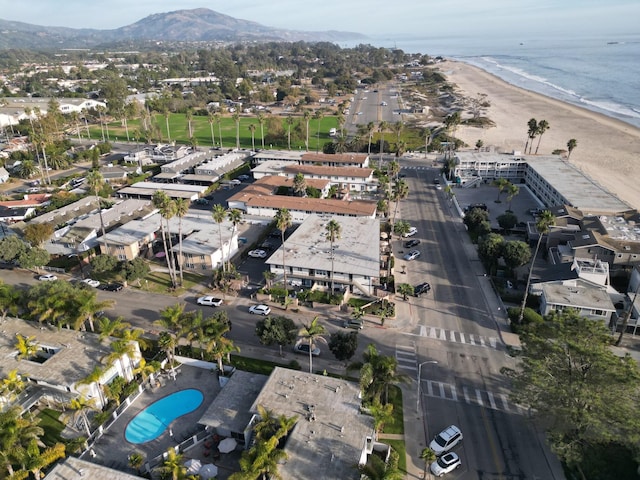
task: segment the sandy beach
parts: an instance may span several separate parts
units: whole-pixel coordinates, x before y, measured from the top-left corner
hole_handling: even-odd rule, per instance
[[[578,141],[570,157],[571,162],[603,186],[636,209],[640,209],[640,129],[618,120],[591,111],[513,86],[478,68],[460,62],[446,61],[439,66],[441,71],[466,97],[475,97],[480,93],[486,94],[491,106],[487,109],[486,116],[495,122],[496,126],[484,129],[460,126],[455,134],[471,147],[481,138],[485,146],[494,145],[504,152],[519,151],[523,152],[527,138],[527,123],[530,118],[547,121],[551,127],[543,134],[538,153],[546,155],[557,149],[566,149],[568,140],[574,138]],[[537,137],[533,149],[537,144]]]

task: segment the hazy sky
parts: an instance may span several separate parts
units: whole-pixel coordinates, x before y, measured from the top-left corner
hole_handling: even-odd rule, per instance
[[[38,25],[106,29],[121,27],[135,22],[151,14],[186,9],[205,7],[236,18],[255,21],[267,26],[301,30],[337,30],[358,32],[375,37],[389,37],[397,35],[431,36],[438,35],[529,36],[566,34],[578,36],[605,35],[640,33],[640,0],[334,0],[314,1],[292,0],[200,0],[21,0],[0,0],[0,19],[26,22]]]

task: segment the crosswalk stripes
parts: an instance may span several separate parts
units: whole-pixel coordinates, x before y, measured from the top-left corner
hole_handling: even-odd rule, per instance
[[[480,335],[466,333],[434,327],[421,325],[418,332],[417,336],[426,337],[436,340],[466,344],[474,346],[496,349],[498,345],[498,337],[487,337]],[[416,334],[404,332],[408,335],[416,335]]]
[[[417,371],[417,357],[415,344],[412,345],[396,345],[395,357],[398,362],[398,366],[406,370]]]
[[[466,386],[461,386],[462,394],[460,398],[455,385],[430,380],[426,379],[422,379],[422,386],[421,390],[422,394],[432,398],[436,398],[458,402],[463,402],[468,404],[499,411],[523,415],[527,413],[526,409],[510,402],[507,395],[502,393],[495,393],[478,389],[472,389]]]

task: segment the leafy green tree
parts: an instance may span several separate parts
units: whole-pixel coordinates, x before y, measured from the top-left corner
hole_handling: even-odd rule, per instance
[[[570,309],[560,313],[554,313],[546,317],[544,322],[530,324],[521,332],[522,352],[519,365],[514,369],[502,369],[513,382],[512,400],[519,404],[527,405],[539,424],[545,425],[552,448],[562,461],[579,471],[586,451],[591,447],[614,442],[635,448],[640,440],[640,407],[637,400],[640,375],[637,363],[628,355],[621,358],[611,351],[611,336],[604,323],[578,316],[576,311]]]
[[[122,262],[121,272],[125,279],[129,282],[131,282],[145,278],[150,272],[150,268],[147,262],[143,258],[137,257],[130,261]]]
[[[24,230],[24,237],[32,246],[39,247],[49,239],[53,235],[54,231],[53,226],[49,224],[43,223],[35,223],[31,222],[33,223],[28,223]]]
[[[512,229],[517,225],[518,219],[516,215],[510,212],[506,212],[497,217],[498,225],[504,230],[508,231]]]
[[[527,264],[531,258],[531,250],[528,244],[522,241],[509,241],[504,244],[503,251],[503,258],[506,265],[513,271],[515,268]]]
[[[38,269],[48,264],[50,260],[50,254],[45,250],[41,248],[37,247],[31,247],[19,255],[18,262],[21,267],[28,269]]]
[[[15,235],[11,235],[3,238],[0,242],[0,259],[7,262],[11,262],[17,260],[20,255],[28,249],[28,245]]]
[[[267,316],[257,322],[255,331],[260,341],[264,345],[271,345],[278,344],[280,351],[280,356],[282,356],[282,346],[293,345],[297,337],[297,333],[295,323],[290,318],[281,316]]]
[[[466,212],[463,221],[472,237],[478,238],[490,232],[490,225],[487,230],[489,215],[487,211],[479,208],[473,208]]]
[[[319,318],[317,315],[310,323],[299,329],[298,334],[305,342],[309,344],[309,372],[313,374],[312,363],[312,351],[315,345],[319,342],[327,343],[326,339],[323,337],[327,332],[326,328],[318,322]]]
[[[329,350],[333,353],[337,360],[342,361],[350,360],[356,352],[358,343],[358,333],[353,331],[348,333],[338,332],[331,333],[328,343]]]
[[[370,455],[366,464],[360,467],[359,468],[361,474],[364,479],[371,480],[401,480],[405,478],[405,473],[398,468],[398,454],[394,451],[392,451],[390,462],[386,463],[377,455]]]
[[[490,233],[480,238],[478,244],[478,255],[492,275],[494,274],[498,264],[499,259],[503,256],[504,239],[500,234]]]
[[[98,274],[103,273],[108,274],[114,272],[119,265],[119,261],[117,257],[112,255],[102,254],[103,255],[98,255],[92,259],[91,259],[90,263],[93,271]]]
[[[414,288],[411,284],[405,283],[400,283],[396,288],[398,293],[399,293],[403,296],[403,300],[407,300],[408,296],[414,294]]]
[[[3,322],[11,311],[12,312],[17,313],[18,301],[20,297],[20,294],[13,285],[6,284],[0,279],[0,318]]]

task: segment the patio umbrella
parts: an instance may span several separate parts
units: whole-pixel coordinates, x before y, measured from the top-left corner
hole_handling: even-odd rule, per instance
[[[218,450],[222,453],[229,453],[236,449],[237,444],[236,440],[234,438],[228,437],[221,441],[218,446]]]
[[[198,474],[198,473],[202,466],[200,460],[196,459],[189,459],[184,464],[187,469],[187,473],[190,474]]]
[[[199,469],[198,474],[202,479],[207,480],[216,477],[218,473],[218,468],[216,465],[212,464],[205,464]]]

